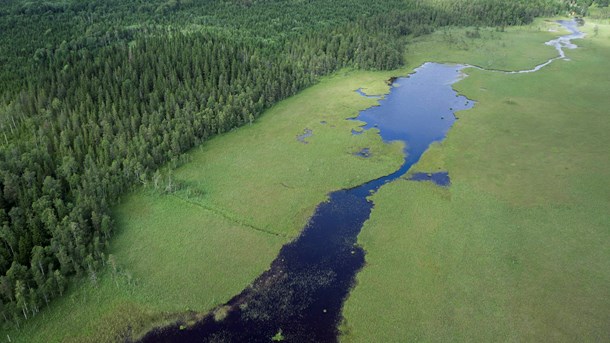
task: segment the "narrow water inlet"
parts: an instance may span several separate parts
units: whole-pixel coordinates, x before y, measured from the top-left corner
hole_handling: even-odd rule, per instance
[[[248,287],[226,304],[227,314],[222,320],[216,320],[211,312],[201,321],[192,327],[181,329],[178,324],[152,331],[143,338],[141,342],[269,342],[279,331],[287,342],[337,342],[338,338],[342,307],[353,285],[357,273],[365,264],[365,252],[357,243],[357,238],[374,205],[367,198],[386,183],[393,181],[406,174],[433,142],[442,141],[455,121],[454,112],[472,108],[473,102],[455,92],[451,86],[463,77],[462,70],[468,66],[425,63],[409,76],[395,80],[389,94],[379,100],[379,105],[362,111],[356,119],[364,122],[363,131],[376,127],[384,141],[388,142],[397,140],[405,142],[405,161],[399,169],[391,174],[365,183],[356,187],[330,193],[328,200],[320,204],[299,237],[284,246],[268,270],[262,274]]]
[[[384,96],[378,95],[369,95],[364,92],[362,88],[360,88],[355,91],[355,92],[364,97],[374,99],[380,99]]]

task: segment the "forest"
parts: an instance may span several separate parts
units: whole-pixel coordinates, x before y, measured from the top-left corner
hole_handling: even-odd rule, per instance
[[[568,11],[584,14],[593,1],[519,0],[510,1],[494,0],[390,0],[378,2],[359,0],[334,1],[260,0],[220,1],[173,0],[93,0],[35,1],[7,0],[0,7],[0,255],[0,319],[5,325],[18,326],[50,303],[53,298],[61,296],[72,278],[87,278],[96,283],[100,269],[110,262],[105,250],[114,230],[111,208],[127,190],[149,183],[163,192],[172,192],[181,186],[161,177],[160,167],[180,164],[180,154],[214,136],[253,122],[266,108],[316,83],[319,78],[342,68],[390,70],[404,65],[403,50],[411,38],[429,33],[442,26],[492,26],[501,31],[505,26],[529,23],[537,16],[549,16]],[[602,0],[596,4],[606,7],[609,2]]]

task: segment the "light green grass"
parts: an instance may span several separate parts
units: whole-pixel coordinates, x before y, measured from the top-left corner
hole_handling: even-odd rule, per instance
[[[384,187],[372,198],[376,205],[358,240],[367,251],[365,268],[357,275],[358,282],[344,308],[343,342],[467,341],[482,342],[512,341],[595,342],[607,341],[610,336],[610,145],[610,71],[610,26],[599,25],[599,36],[575,41],[581,48],[567,52],[572,61],[558,61],[535,74],[512,75],[468,70],[470,76],[456,85],[456,89],[477,102],[474,109],[462,112],[446,140],[426,153],[416,168],[420,171],[448,170],[453,184],[447,190],[430,184],[400,180]],[[533,50],[535,41],[524,40],[514,57]],[[584,29],[591,34],[594,25],[589,23]],[[464,56],[465,60],[477,60],[476,51],[473,57]]]
[[[298,234],[316,207],[331,191],[355,185],[392,172],[403,162],[402,146],[398,144],[385,145],[374,130],[357,136],[350,133],[362,123],[345,120],[377,102],[359,95],[353,91],[363,86],[370,93],[383,94],[389,89],[385,82],[393,73],[342,71],[270,109],[256,122],[213,139],[190,152],[185,159],[191,161],[172,173],[173,181],[188,185],[188,189],[165,195],[153,189],[152,181],[144,188],[124,198],[116,210],[117,233],[111,242],[109,253],[114,255],[122,271],[116,282],[109,270],[100,276],[100,284],[94,288],[86,279],[74,285],[66,295],[20,329],[1,333],[0,340],[4,340],[7,333],[16,342],[91,342],[122,341],[126,337],[136,337],[154,325],[174,321],[180,315],[191,320],[190,311],[206,312],[237,294],[267,268],[282,246]],[[308,128],[314,131],[305,145],[295,138]],[[371,148],[372,156],[366,160],[353,154],[365,147]]]
[[[358,111],[376,104],[376,100],[366,99],[353,91],[363,85],[371,93],[387,93],[387,86],[383,81],[392,73],[377,73],[353,72],[328,78],[271,109],[256,123],[210,141],[190,154],[192,161],[176,171],[176,179],[194,181],[193,185],[202,195],[191,200],[227,216],[241,220],[251,226],[290,237],[297,235],[313,212],[316,205],[325,199],[327,193],[331,190],[354,186],[376,177],[388,174],[399,167],[402,161],[401,145],[397,144],[387,145],[382,143],[375,129],[358,136],[351,135],[351,130],[359,127],[359,122],[344,120],[357,115]],[[364,147],[371,147],[371,157],[367,159],[353,156]],[[313,135],[305,140],[307,144],[298,141],[296,137],[306,129],[312,130]]]
[[[544,62],[556,54],[555,48],[541,43],[552,39],[564,31],[558,24],[549,19],[537,19],[531,24],[526,26],[510,27],[501,32],[494,28],[479,28],[480,38],[471,38],[466,35],[467,31],[474,32],[477,28],[446,28],[437,30],[433,34],[416,38],[412,43],[407,45],[407,52],[406,59],[409,65],[419,65],[425,62],[432,61],[446,63],[455,63],[475,65],[486,69],[515,70],[527,69]]]

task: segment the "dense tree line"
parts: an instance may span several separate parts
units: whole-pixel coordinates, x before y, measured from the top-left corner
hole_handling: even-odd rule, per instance
[[[596,5],[597,7],[606,8],[610,5],[610,0],[564,0],[565,7],[569,13],[581,16],[589,15],[589,9],[592,5]]]
[[[470,1],[403,1],[369,2],[361,0],[336,1],[229,1],[221,2],[118,0],[97,1],[29,2],[10,0],[0,11],[1,45],[0,176],[0,321],[17,324],[35,314],[53,298],[62,295],[70,278],[87,276],[95,283],[98,269],[107,261],[104,251],[114,229],[109,209],[125,191],[154,178],[159,167],[212,136],[252,122],[269,106],[316,82],[318,78],[340,68],[393,69],[403,64],[403,47],[408,37],[427,33],[443,25],[509,25],[527,23],[536,16],[554,14],[563,7],[555,0],[521,1],[480,0]]]

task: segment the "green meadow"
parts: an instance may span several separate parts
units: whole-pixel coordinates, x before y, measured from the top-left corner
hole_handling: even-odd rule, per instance
[[[609,335],[610,256],[609,139],[607,62],[610,58],[610,28],[600,24],[599,35],[575,42],[582,48],[568,52],[572,62],[559,61],[537,73],[512,76],[473,70],[455,88],[477,102],[475,108],[460,114],[446,141],[430,150],[416,168],[426,172],[448,170],[453,184],[446,190],[426,183],[398,181],[384,187],[372,198],[376,205],[358,240],[367,251],[367,263],[345,307],[344,340],[368,342],[392,341],[483,340],[602,340]],[[150,182],[124,198],[114,212],[118,227],[108,252],[113,258],[95,284],[85,279],[71,285],[66,294],[19,329],[7,333],[14,342],[113,342],[138,337],[151,327],[179,320],[190,322],[236,295],[267,268],[283,244],[297,237],[316,207],[333,190],[354,186],[396,170],[403,160],[401,144],[384,144],[374,130],[355,136],[359,122],[344,120],[377,103],[353,92],[361,86],[369,94],[386,94],[389,76],[405,75],[425,61],[468,63],[495,69],[527,69],[555,55],[555,49],[541,44],[559,34],[556,25],[539,19],[533,25],[497,31],[480,27],[478,38],[472,35],[476,28],[441,30],[412,42],[407,49],[408,68],[390,73],[343,70],[271,108],[258,121],[212,139],[185,155],[183,166],[162,172],[157,187]],[[372,156],[366,160],[353,154],[368,147]],[[304,143],[296,139],[308,129],[313,133]],[[172,182],[180,188],[167,192],[159,189]]]
[[[512,75],[467,69],[468,77],[454,86],[459,92],[478,102],[474,109],[462,112],[444,142],[429,150],[414,169],[422,172],[449,171],[452,183],[449,188],[400,180],[384,187],[372,197],[375,207],[358,240],[367,251],[367,264],[357,277],[357,283],[344,307],[343,342],[465,341],[505,341],[602,342],[610,337],[610,191],[610,99],[607,94],[610,87],[610,25],[597,24],[599,33],[594,33],[595,24],[588,24],[583,28],[589,36],[573,42],[580,48],[566,51],[570,61],[557,61],[537,73]],[[482,40],[479,48],[441,54],[442,47],[423,42],[417,55],[425,56],[428,47],[437,60],[476,64],[496,69],[530,68],[548,58],[533,51],[545,38],[542,32],[515,43],[515,49],[496,57]]]

